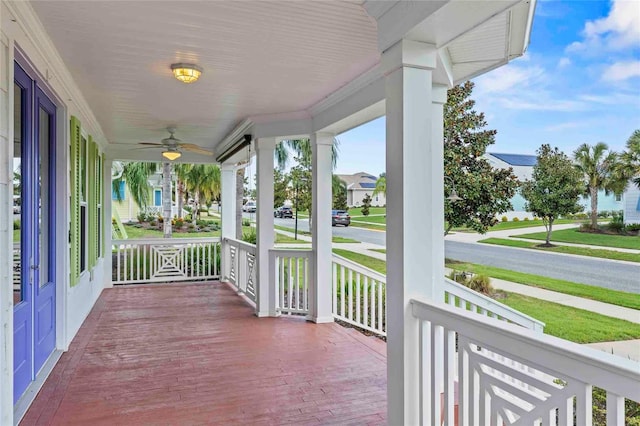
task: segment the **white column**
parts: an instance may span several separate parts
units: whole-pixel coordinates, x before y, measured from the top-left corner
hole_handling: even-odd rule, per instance
[[[103,166],[103,178],[102,223],[98,226],[102,226],[104,243],[105,250],[103,254],[104,258],[104,274],[105,278],[104,287],[107,288],[113,287],[112,280],[112,258],[111,254],[112,244],[112,227],[117,225],[112,224],[112,203],[112,165],[113,161],[110,159],[105,159]]]
[[[221,234],[223,238],[230,238],[235,239],[236,231],[235,217],[236,177],[236,171],[234,165],[221,165],[221,201],[222,205],[221,214]]]
[[[269,306],[269,301],[276,299],[269,296],[275,291],[275,282],[270,282],[269,259],[269,251],[274,245],[274,152],[276,143],[275,138],[261,138],[256,141],[257,159],[257,236],[256,263],[257,293],[258,297],[256,311],[258,317],[276,316],[275,306]]]
[[[309,320],[318,323],[333,322],[331,298],[332,278],[332,232],[331,219],[332,197],[332,148],[334,135],[329,133],[316,133],[311,135],[312,155],[312,242],[313,260],[312,275],[309,290]]]
[[[223,165],[221,167],[221,201],[222,205],[221,214],[221,235],[222,239],[226,238],[235,239],[236,235],[235,208],[236,210],[236,171],[233,165]],[[226,279],[230,270],[230,263],[231,259],[228,251],[223,241],[221,245],[221,268],[220,275],[222,280]]]
[[[412,315],[410,299],[415,298],[442,301],[440,286],[444,274],[443,173],[442,121],[442,94],[446,95],[446,90],[432,88],[432,71],[436,66],[436,51],[434,46],[417,42],[402,40],[383,53],[382,63],[386,78],[386,127],[387,239],[387,334],[388,424],[420,424],[419,323]]]

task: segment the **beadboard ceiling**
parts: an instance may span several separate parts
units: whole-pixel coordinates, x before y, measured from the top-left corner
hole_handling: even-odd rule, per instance
[[[94,112],[110,143],[134,144],[143,141],[158,141],[167,136],[166,125],[177,125],[176,137],[211,149],[242,119],[254,115],[299,111],[309,107],[379,62],[375,20],[367,15],[360,2],[317,1],[313,2],[249,1],[223,2],[211,1],[34,1],[33,7]],[[189,85],[178,82],[171,74],[170,65],[177,62],[193,62],[205,69],[199,81]]]

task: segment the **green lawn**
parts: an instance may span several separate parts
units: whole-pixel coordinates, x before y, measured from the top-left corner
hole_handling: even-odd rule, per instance
[[[513,240],[497,238],[487,238],[478,242],[489,244],[530,249],[553,252],[593,257],[634,262],[640,262],[640,254],[628,253],[605,249],[596,249],[577,247],[563,246],[559,246],[548,248],[542,247],[538,247],[538,243],[517,240]]]
[[[621,248],[640,250],[640,237],[634,236],[614,235],[590,233],[586,232],[581,232],[577,229],[568,229],[564,230],[553,231],[551,241],[554,242],[563,242]],[[546,237],[546,232],[534,233],[519,235],[515,237],[539,240],[545,241]]]
[[[386,224],[386,216],[366,216],[362,217],[352,217],[352,223],[356,223],[365,222],[381,224]]]
[[[333,249],[333,252],[338,255],[360,264],[378,272],[386,275],[386,261],[378,259],[358,253],[352,251],[341,249]]]
[[[332,242],[337,243],[360,243],[360,241],[354,239],[341,237],[337,236],[332,237]],[[291,228],[275,225],[275,229],[289,232],[293,232],[293,229]],[[311,233],[307,231],[298,230],[298,235],[311,236]],[[294,240],[292,237],[291,240],[286,242],[306,242],[301,240]]]
[[[591,312],[513,293],[507,293],[507,297],[500,302],[546,323],[544,333],[579,343],[588,343],[636,339],[640,338],[640,324],[605,316]]]
[[[362,243],[359,241],[354,239],[337,236],[335,236],[332,238],[332,242],[335,243]]]
[[[625,340],[640,338],[640,324],[637,324],[587,311],[513,293],[506,293],[506,298],[499,301],[546,323],[545,333],[579,343]],[[346,250],[334,249],[334,253],[349,259],[386,275],[386,262],[364,255]],[[637,295],[631,295],[623,293],[635,307],[640,302]],[[574,285],[573,289],[582,287],[578,284],[570,283]],[[543,279],[545,277],[535,277]]]
[[[370,249],[368,250],[380,253],[386,254],[386,249]]]
[[[276,233],[275,238],[275,243],[280,243],[278,244],[285,243],[295,243],[310,244],[310,242],[308,241],[303,240],[299,239],[297,240],[290,236],[278,233]]]
[[[581,284],[537,275],[529,274],[483,265],[454,261],[447,259],[446,266],[453,269],[485,275],[495,278],[549,290],[571,295],[590,299],[602,302],[640,310],[640,294],[630,293]]]
[[[124,226],[129,239],[148,238],[163,238],[163,232],[159,230],[153,229],[138,228],[130,225],[125,224]],[[205,232],[172,232],[172,238],[197,238],[220,237],[222,231],[218,230],[217,231]],[[247,227],[243,227],[243,231],[249,228]]]
[[[369,210],[369,214],[380,214],[385,215],[386,213],[386,207],[370,207]],[[348,210],[349,215],[352,216],[361,216],[362,214],[362,208],[358,208],[354,207]]]
[[[377,225],[373,223],[361,222],[357,222],[352,220],[350,226],[353,227],[357,227],[369,229],[373,230],[386,231],[386,226],[381,225]]]

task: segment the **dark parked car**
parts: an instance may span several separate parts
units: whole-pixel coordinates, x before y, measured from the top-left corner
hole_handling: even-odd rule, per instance
[[[346,211],[342,210],[332,210],[332,226],[342,225],[347,226],[351,225],[350,224],[350,217],[348,213]]]
[[[291,208],[290,207],[282,206],[275,210],[274,215],[274,217],[283,218],[293,218],[293,213]]]

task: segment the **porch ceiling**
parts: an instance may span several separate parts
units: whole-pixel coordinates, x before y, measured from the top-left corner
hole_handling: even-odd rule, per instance
[[[369,17],[359,2],[270,2],[144,1],[124,2],[102,1],[35,1],[32,5],[99,121],[109,143],[132,144],[143,141],[158,141],[167,136],[166,125],[177,125],[177,138],[212,149],[240,120],[248,116],[304,110],[379,62],[375,19]],[[169,66],[177,62],[193,62],[203,67],[204,73],[197,83],[186,85],[174,80]]]

